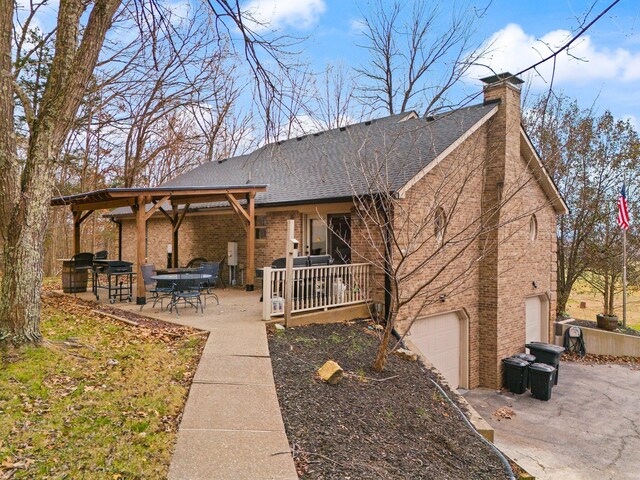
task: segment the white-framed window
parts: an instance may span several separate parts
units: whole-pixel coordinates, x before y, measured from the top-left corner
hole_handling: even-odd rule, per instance
[[[255,218],[255,239],[259,240],[267,238],[267,215],[256,215]]]
[[[445,210],[441,207],[437,207],[434,216],[434,236],[436,240],[437,245],[439,246],[443,245],[445,231],[446,229],[446,224],[447,220]]]
[[[529,238],[531,242],[535,241],[537,237],[538,233],[538,225],[537,218],[535,214],[532,214],[530,218],[529,227]]]

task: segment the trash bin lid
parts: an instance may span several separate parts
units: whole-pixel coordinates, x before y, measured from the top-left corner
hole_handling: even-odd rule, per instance
[[[559,354],[563,353],[565,351],[564,347],[542,342],[532,342],[526,344],[526,348],[532,349],[532,348],[550,353]]]
[[[536,357],[533,355],[524,353],[520,353],[515,355],[511,358],[516,358],[521,359],[529,363],[533,363],[536,361]]]
[[[510,357],[509,357],[502,360],[503,363],[508,365],[520,367],[527,367],[529,363],[526,361],[518,358]]]
[[[536,371],[549,373],[553,373],[556,369],[552,366],[546,364],[538,363],[534,363],[529,365],[529,368]]]

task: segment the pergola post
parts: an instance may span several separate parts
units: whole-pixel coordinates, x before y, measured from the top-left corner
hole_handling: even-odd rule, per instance
[[[80,253],[81,247],[81,222],[80,220],[81,216],[81,212],[77,212],[73,212],[73,255]]]
[[[172,204],[173,217],[172,222],[172,265],[175,269],[179,267],[179,229],[183,221],[188,210],[190,205],[189,203],[185,203],[183,211],[180,215],[179,209],[177,204]]]
[[[136,305],[142,305],[146,304],[146,294],[144,280],[142,273],[142,266],[145,262],[146,228],[146,217],[145,206],[146,204],[144,196],[139,196],[134,207],[136,218],[136,247],[137,269],[136,294]]]
[[[72,210],[73,220],[73,229],[74,233],[73,240],[73,251],[75,255],[81,252],[81,224],[92,214],[94,210],[89,210],[85,212]]]
[[[246,286],[246,291],[254,291],[255,271],[255,211],[254,200],[255,194],[251,193],[247,195],[248,211],[249,216],[246,241],[247,245]]]

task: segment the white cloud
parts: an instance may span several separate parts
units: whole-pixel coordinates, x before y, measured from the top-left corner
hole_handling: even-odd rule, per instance
[[[640,52],[633,52],[621,48],[615,49],[601,48],[596,45],[590,36],[586,35],[576,41],[567,52],[560,53],[557,58],[554,82],[560,84],[584,84],[594,81],[612,80],[617,79],[624,82],[640,80]],[[566,43],[572,37],[568,30],[557,30],[549,32],[540,38],[527,34],[518,24],[509,24],[503,29],[495,33],[488,42],[490,51],[482,63],[488,65],[497,73],[507,71],[515,73],[538,62]],[[552,79],[553,61],[551,60],[536,68],[542,77],[532,80],[536,83],[548,82]],[[485,67],[476,66],[468,72],[470,77],[477,78],[491,74]]]
[[[269,29],[274,30],[289,26],[300,29],[306,29],[312,27],[326,10],[326,5],[324,0],[250,0],[243,8],[244,12],[250,15],[254,20],[252,28],[259,30]]]
[[[362,33],[365,29],[366,25],[366,22],[361,18],[355,18],[350,21],[350,33],[353,34],[358,35]]]

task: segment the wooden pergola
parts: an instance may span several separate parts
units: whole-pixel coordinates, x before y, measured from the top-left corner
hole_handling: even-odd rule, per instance
[[[136,304],[146,304],[145,286],[142,280],[141,265],[146,262],[146,222],[155,212],[161,212],[170,221],[172,228],[172,265],[178,267],[178,232],[190,205],[202,203],[219,202],[228,203],[241,220],[246,231],[247,262],[246,269],[246,290],[253,290],[255,278],[255,207],[254,200],[257,193],[266,191],[267,185],[243,185],[239,186],[181,187],[129,188],[110,188],[73,195],[56,197],[51,200],[51,206],[69,206],[72,212],[74,225],[73,248],[74,254],[80,253],[80,226],[94,211],[129,206],[134,213],[136,225],[136,245],[137,277]],[[171,204],[171,212],[165,209],[166,204]],[[246,200],[246,206],[241,205],[240,200]]]

